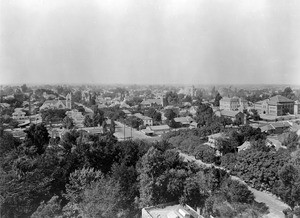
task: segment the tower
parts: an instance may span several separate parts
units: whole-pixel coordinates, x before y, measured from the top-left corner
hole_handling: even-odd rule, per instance
[[[70,92],[66,97],[66,107],[67,109],[71,109],[72,107],[72,97]]]

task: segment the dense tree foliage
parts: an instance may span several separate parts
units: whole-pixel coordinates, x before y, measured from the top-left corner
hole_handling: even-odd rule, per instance
[[[62,122],[65,117],[66,117],[66,112],[69,110],[67,109],[48,109],[44,110],[41,110],[41,115],[43,122],[45,122],[47,124],[54,123],[58,123]]]
[[[93,136],[75,129],[70,130],[50,146],[47,129],[41,124],[32,126],[28,129],[26,139],[20,142],[7,133],[2,134],[0,140],[1,157],[0,166],[1,178],[0,176],[1,217],[122,217],[138,217],[143,206],[174,201],[200,208],[205,215],[226,214],[225,209],[219,205],[220,199],[224,199],[233,209],[232,213],[237,213],[238,209],[236,205],[243,204],[247,209],[251,208],[255,211],[250,193],[241,185],[237,184],[229,179],[229,175],[223,170],[212,168],[199,168],[195,164],[184,161],[170,143],[163,141],[155,143],[149,143],[141,141],[127,141],[119,142],[110,134],[105,134],[98,136]],[[190,132],[172,133],[180,135],[193,135],[198,141],[206,134],[205,129]],[[196,150],[198,144],[194,143],[192,147]],[[231,192],[235,189],[240,190],[236,194]]]
[[[215,97],[214,104],[214,106],[220,106],[220,101],[222,98],[222,97],[218,91]]]
[[[166,101],[167,99],[167,104],[170,105],[174,105],[178,104],[179,100],[178,95],[176,92],[170,91],[165,94]]]

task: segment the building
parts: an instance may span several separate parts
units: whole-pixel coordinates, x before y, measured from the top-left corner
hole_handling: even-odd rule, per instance
[[[56,100],[46,100],[40,108],[40,110],[47,109],[71,109],[72,107],[72,97],[70,92],[66,97],[66,100],[54,99]]]
[[[91,95],[89,90],[85,90],[81,92],[81,100],[87,102],[89,102],[91,99]]]
[[[288,113],[290,114],[294,114],[294,112],[299,113],[299,104],[297,101],[296,103],[292,100],[280,95],[276,95],[268,99],[261,101],[255,103],[253,108],[257,110],[259,114],[265,114],[269,115],[280,116],[284,115]],[[296,109],[296,111],[293,110]]]
[[[166,103],[165,98],[161,97],[162,98],[152,99],[146,99],[141,102],[141,106],[147,107],[156,106],[162,106],[162,107],[166,106]]]
[[[194,119],[188,116],[184,117],[180,117],[174,118],[174,121],[181,124],[183,127],[189,127],[192,122],[193,124],[194,120]]]
[[[73,120],[74,125],[78,127],[82,127],[84,126],[83,123],[85,118],[82,113],[83,112],[80,112],[76,109],[72,109],[74,110],[68,111],[67,110],[66,115]]]
[[[172,204],[163,204],[155,206],[150,207],[146,207],[142,209],[142,218],[190,218],[204,218],[192,208],[188,205],[183,206],[179,204],[175,204],[170,203]]]
[[[282,121],[284,122],[276,122],[267,124],[259,127],[261,131],[261,132],[265,132],[271,134],[280,134],[284,132],[286,130],[290,129],[292,125],[288,122],[286,121]]]
[[[196,95],[196,90],[194,86],[190,86],[182,88],[181,88],[178,93],[179,94],[190,95],[188,96],[195,97]]]
[[[137,114],[134,114],[134,116],[142,120],[143,121],[143,125],[146,126],[153,126],[153,119],[151,117],[145,116],[139,113],[135,113]]]
[[[240,124],[246,124],[246,115],[242,112],[238,111],[222,110],[221,111],[217,111],[215,112],[216,116],[228,118],[232,120],[234,122],[236,122]]]
[[[294,106],[294,113],[295,115],[299,115],[300,113],[300,102],[299,101],[295,101]]]
[[[251,147],[251,143],[249,141],[245,141],[243,144],[237,147],[238,151],[239,152],[249,149]]]
[[[160,135],[168,132],[172,129],[167,125],[160,125],[156,126],[148,126],[146,129],[147,133],[148,132],[152,131],[152,134],[156,135]]]
[[[23,122],[23,121],[28,119],[28,117],[27,117],[25,112],[21,110],[23,109],[21,108],[15,108],[14,112],[12,114],[12,119],[17,120],[19,122]]]
[[[236,111],[240,109],[244,109],[247,108],[248,104],[249,103],[245,100],[240,98],[235,97],[231,98],[227,97],[223,97],[220,101],[220,108],[221,110],[225,110]]]

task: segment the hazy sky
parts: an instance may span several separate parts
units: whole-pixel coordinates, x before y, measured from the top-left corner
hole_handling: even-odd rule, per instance
[[[300,84],[300,0],[131,0],[0,0],[0,83],[148,83],[184,83],[189,84],[226,83],[234,84],[265,83],[281,83]]]

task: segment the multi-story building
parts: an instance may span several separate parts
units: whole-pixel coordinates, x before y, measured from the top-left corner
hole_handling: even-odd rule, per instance
[[[257,110],[259,114],[265,114],[277,116],[281,116],[287,114],[287,113],[292,114],[294,114],[294,112],[299,112],[298,105],[297,103],[296,103],[292,100],[280,95],[276,95],[268,99],[266,99],[262,101],[256,102],[254,105],[254,109],[256,109]],[[293,110],[296,108],[298,111]]]
[[[145,116],[139,113],[134,114],[134,116],[138,118],[139,118],[143,121],[143,125],[146,126],[153,126],[153,119],[151,117]]]
[[[223,110],[228,110],[235,111],[240,109],[240,108],[244,109],[247,108],[248,104],[249,103],[245,100],[240,98],[235,97],[231,98],[227,97],[223,97],[220,101],[220,109]]]
[[[71,93],[70,93],[66,96],[66,100],[61,100],[57,99],[53,100],[46,100],[40,108],[40,110],[47,109],[71,109],[72,107],[72,100]]]

